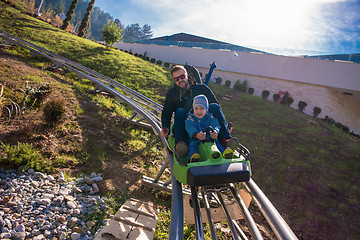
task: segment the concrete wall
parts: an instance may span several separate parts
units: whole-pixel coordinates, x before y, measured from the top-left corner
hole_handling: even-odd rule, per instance
[[[222,83],[229,79],[232,83],[231,88],[238,79],[242,82],[247,79],[249,87],[255,88],[254,95],[261,96],[262,91],[266,90],[270,91],[269,99],[272,99],[273,94],[283,91],[287,91],[294,100],[294,103],[290,106],[296,109],[299,101],[304,101],[308,104],[304,112],[311,115],[315,106],[320,107],[322,111],[319,117],[323,117],[328,116],[339,122],[352,128],[360,133],[360,64],[343,62],[330,61],[306,58],[277,56],[273,55],[250,53],[242,53],[224,50],[218,50],[164,46],[122,43],[115,44],[119,49],[130,50],[134,53],[142,54],[146,53],[150,58],[173,64],[187,64],[195,66],[202,73],[204,78],[209,69],[211,63],[215,61],[217,66],[212,75],[212,81],[219,77],[223,79]]]

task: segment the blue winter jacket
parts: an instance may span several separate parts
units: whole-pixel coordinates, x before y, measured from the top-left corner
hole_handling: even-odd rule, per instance
[[[220,130],[220,126],[218,120],[214,117],[213,117],[211,113],[207,112],[207,113],[204,117],[200,119],[195,116],[194,114],[189,112],[187,119],[185,121],[185,128],[192,140],[196,139],[196,136],[194,139],[194,133],[198,133],[204,129],[205,128],[211,126],[218,134]],[[206,137],[206,138],[210,137],[210,135],[208,131]]]

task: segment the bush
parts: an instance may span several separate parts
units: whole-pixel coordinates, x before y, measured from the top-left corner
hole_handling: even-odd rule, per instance
[[[231,81],[230,80],[226,80],[225,82],[225,86],[229,88],[230,88],[231,84]]]
[[[314,107],[313,109],[313,113],[314,117],[317,117],[321,112],[321,108],[317,107]]]
[[[280,99],[280,94],[274,94],[273,97],[273,101],[276,102]]]
[[[155,58],[151,58],[150,61],[151,63],[155,63],[156,61],[156,59]]]
[[[221,84],[222,82],[222,78],[221,77],[217,77],[216,80],[216,84]]]
[[[25,95],[24,100],[27,106],[34,107],[39,107],[40,105],[52,91],[52,90],[49,83],[42,83],[34,87],[32,87],[26,86],[26,91]]]
[[[285,105],[286,103],[287,98],[289,97],[289,93],[287,92],[285,92],[285,94],[281,100],[281,102],[280,103]]]
[[[244,80],[242,84],[242,90],[240,91],[245,92],[246,92],[248,87],[248,81],[246,80]]]
[[[294,102],[294,99],[292,97],[288,97],[286,100],[286,105],[289,106]]]
[[[140,55],[137,53],[135,53],[134,56],[137,57]]]
[[[254,92],[254,88],[249,88],[248,91],[248,92],[251,96]]]
[[[271,93],[267,90],[263,90],[262,94],[262,98],[266,99],[270,94]]]
[[[162,65],[162,61],[161,60],[157,60],[156,63],[158,65]]]
[[[141,54],[139,54],[138,57],[143,59],[144,56]]]
[[[307,106],[307,103],[303,101],[299,101],[298,106],[299,110],[303,112],[304,111],[306,106]]]
[[[147,55],[145,58],[146,61],[149,61],[150,59],[149,55],[148,57]]]
[[[237,80],[234,85],[233,88],[234,89],[238,91],[242,91],[242,83],[241,85],[240,80]]]
[[[0,162],[7,162],[15,164],[16,166],[20,166],[25,165],[25,169],[32,168],[38,171],[50,171],[51,169],[48,163],[39,152],[34,149],[32,144],[18,142],[18,144],[11,146],[8,144],[1,143],[0,147],[4,154],[0,156]]]
[[[169,68],[170,67],[170,63],[166,62],[164,63],[164,67]]]
[[[64,119],[66,111],[65,104],[65,100],[63,99],[58,98],[56,99],[52,99],[47,102],[46,103],[43,109],[43,115],[46,123],[51,127],[56,125],[60,123]]]

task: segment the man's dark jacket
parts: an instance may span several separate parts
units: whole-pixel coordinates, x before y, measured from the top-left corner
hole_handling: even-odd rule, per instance
[[[184,108],[189,112],[192,108],[193,98],[198,95],[202,94],[206,96],[208,100],[209,104],[214,103],[218,103],[217,99],[213,93],[208,87],[207,85],[201,84],[192,85],[188,90],[182,90],[175,84],[173,88],[172,88],[167,92],[162,113],[161,119],[162,123],[162,127],[170,129],[171,119],[173,114],[177,108]]]

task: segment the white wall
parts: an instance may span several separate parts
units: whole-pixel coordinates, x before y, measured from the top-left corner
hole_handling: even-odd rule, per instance
[[[295,101],[290,107],[297,108],[298,101],[304,101],[309,104],[305,109],[305,113],[312,115],[314,106],[320,107],[322,111],[319,117],[323,117],[328,116],[360,133],[360,64],[344,62],[339,62],[307,58],[289,57],[251,53],[242,53],[223,50],[216,50],[152,45],[121,43],[115,44],[119,49],[130,50],[134,53],[143,54],[146,52],[148,57],[174,64],[187,64],[195,66],[203,75],[204,78],[209,69],[211,63],[215,61],[217,66],[212,75],[212,80],[221,77],[224,85],[225,80],[229,80],[232,82],[231,87],[238,80],[242,81],[248,80],[248,86],[255,89],[254,95],[261,96],[262,91],[266,90],[270,91],[269,99],[272,99],[273,94],[286,90]],[[344,95],[343,92],[350,92],[352,96]]]
[[[147,52],[148,56],[153,57],[164,62],[183,64],[187,64],[199,67],[209,68],[209,64],[216,62],[217,68],[226,71],[241,73],[271,78],[288,80],[346,89],[356,91],[360,91],[360,64],[347,62],[330,61],[310,58],[289,57],[265,54],[236,52],[225,50],[219,50],[192,48],[151,45],[123,43],[116,43],[117,48],[127,50],[131,50],[140,54]]]

